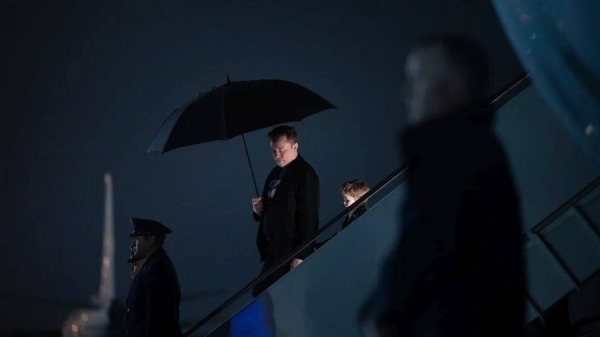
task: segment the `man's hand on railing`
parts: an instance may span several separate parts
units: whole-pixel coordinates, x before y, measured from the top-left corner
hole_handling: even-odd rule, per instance
[[[299,264],[303,262],[303,260],[302,259],[294,258],[291,263],[291,269],[293,269],[299,265]]]

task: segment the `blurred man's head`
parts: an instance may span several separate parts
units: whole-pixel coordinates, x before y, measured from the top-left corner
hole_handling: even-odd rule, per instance
[[[408,121],[412,126],[425,121],[437,118],[466,106],[483,102],[486,98],[489,79],[489,62],[486,54],[478,44],[468,39],[459,37],[443,37],[424,40],[417,45],[408,56],[405,67],[407,86],[406,100],[408,111]]]
[[[278,166],[284,167],[297,158],[298,154],[298,134],[294,127],[288,126],[277,126],[268,133],[272,155]]]

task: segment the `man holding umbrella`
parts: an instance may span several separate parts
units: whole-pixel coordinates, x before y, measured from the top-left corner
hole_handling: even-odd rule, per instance
[[[268,133],[272,155],[277,164],[266,179],[262,195],[252,199],[254,219],[259,223],[257,238],[257,245],[263,265],[261,274],[265,273],[281,259],[293,252],[295,248],[306,242],[318,229],[320,196],[319,179],[314,169],[298,152],[298,134],[294,127],[288,126],[277,126]],[[275,271],[254,289],[255,296],[263,291],[291,269],[299,265],[313,251],[313,247],[309,246],[294,257],[290,264]]]
[[[146,153],[164,153],[182,147],[220,140],[228,140],[241,135],[254,185],[255,195],[259,193],[244,134],[283,123],[298,122],[316,113],[336,107],[318,94],[298,84],[284,80],[268,79],[231,82],[227,76],[227,83],[202,94],[170,114],[158,131]],[[267,179],[261,196],[253,199],[254,219],[260,223],[257,238],[257,243],[263,265],[262,274],[290,253],[318,230],[319,180],[314,170],[298,153],[297,133],[293,127],[280,126],[274,128],[269,134],[273,156],[277,164]],[[303,261],[313,250],[312,246],[296,255],[290,264],[273,273],[254,289],[254,293],[259,293],[288,271]]]

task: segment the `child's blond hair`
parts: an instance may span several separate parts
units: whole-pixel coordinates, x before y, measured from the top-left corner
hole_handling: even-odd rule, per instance
[[[348,195],[356,199],[358,199],[368,192],[370,188],[366,182],[359,180],[352,180],[347,182],[346,182],[341,185],[341,193]]]

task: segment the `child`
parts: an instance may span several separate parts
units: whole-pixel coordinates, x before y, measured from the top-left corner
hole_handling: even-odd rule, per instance
[[[365,182],[358,180],[353,180],[342,184],[341,189],[342,197],[344,201],[344,206],[348,207],[355,203],[359,199],[371,189]],[[342,225],[342,229],[344,229],[351,223],[363,214],[368,210],[368,206],[366,200],[356,208],[348,214]]]
[[[344,205],[346,208],[351,206],[353,204],[371,189],[365,182],[358,180],[352,180],[341,185],[341,192],[343,200]],[[352,211],[347,215],[342,225],[342,230],[346,228],[349,224],[355,220],[363,214],[368,210],[367,202],[365,201],[359,205]],[[319,248],[331,239],[328,239],[320,243],[317,243],[315,249]]]

